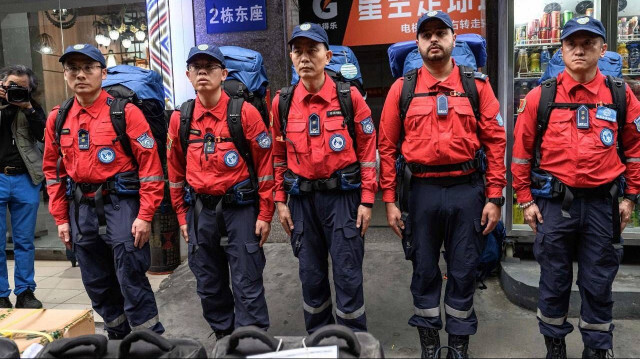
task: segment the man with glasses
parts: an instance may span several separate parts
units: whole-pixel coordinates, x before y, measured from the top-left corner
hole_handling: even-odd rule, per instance
[[[607,50],[605,27],[600,21],[583,15],[566,22],[562,31],[562,57],[566,67],[564,71],[531,91],[521,103],[515,129],[512,165],[513,185],[526,222],[536,234],[533,252],[541,268],[537,317],[540,331],[544,336],[548,358],[567,358],[565,336],[573,331],[573,325],[567,321],[573,276],[573,257],[578,261],[577,283],[581,298],[580,319],[578,325],[584,344],[583,358],[605,358],[613,347],[613,313],[612,284],[619,268],[621,246],[620,233],[629,222],[640,193],[640,103],[622,79],[609,78],[600,72],[597,64]],[[619,203],[618,193],[624,191],[624,199]]]
[[[334,82],[324,69],[332,57],[327,33],[319,24],[305,23],[295,27],[289,42],[291,49],[290,56],[300,81],[296,86],[283,89],[273,100],[272,113],[274,141],[274,165],[276,177],[275,197],[280,223],[290,236],[294,255],[299,259],[299,274],[302,286],[304,316],[307,332],[312,333],[323,326],[334,323],[327,257],[331,256],[337,308],[335,312],[338,323],[357,331],[367,331],[367,324],[364,301],[362,268],[364,253],[364,237],[369,225],[376,190],[375,147],[376,134],[369,107],[357,89],[345,83]],[[344,102],[351,104],[351,111],[343,106]]]
[[[49,209],[58,227],[58,235],[68,249],[73,244],[81,271],[82,279],[95,311],[104,319],[109,338],[122,338],[132,330],[150,329],[158,333],[163,333],[153,292],[145,273],[150,267],[150,249],[148,243],[152,218],[163,197],[164,184],[161,164],[149,126],[141,110],[131,104],[125,106],[126,136],[117,137],[110,115],[110,105],[115,99],[100,87],[107,74],[104,57],[98,49],[88,44],[79,44],[68,47],[60,58],[66,83],[76,96],[56,108],[50,114],[46,124],[43,168],[50,197]],[[134,158],[128,156],[123,147],[123,141],[128,141]]]
[[[230,99],[221,86],[228,73],[223,55],[217,46],[202,44],[191,49],[188,56],[186,74],[198,96],[186,102],[172,115],[169,126],[167,150],[170,193],[184,239],[188,242],[188,260],[197,282],[197,292],[201,300],[203,315],[218,339],[230,334],[236,327],[253,325],[266,330],[270,325],[262,278],[265,262],[262,246],[268,238],[274,208],[272,196],[273,186],[273,170],[271,162],[271,138],[258,110],[244,100],[240,106],[237,98]],[[233,110],[238,112],[240,123],[235,126]]]

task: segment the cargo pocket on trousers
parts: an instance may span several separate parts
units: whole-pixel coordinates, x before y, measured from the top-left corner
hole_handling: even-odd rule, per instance
[[[405,221],[405,228],[402,232],[402,244],[405,255],[405,260],[413,260],[415,252],[415,245],[413,237],[412,228],[412,224],[410,220]]]
[[[297,258],[301,248],[303,237],[303,222],[301,221],[296,221],[298,222],[294,222],[294,228],[291,235],[291,244],[294,256]]]
[[[533,251],[534,257],[537,261],[539,263],[542,265],[542,258],[543,260],[542,254],[544,250],[544,238],[545,234],[539,231],[538,230],[535,236],[533,247]]]
[[[249,283],[254,282],[262,277],[263,272],[265,265],[266,260],[265,259],[264,253],[260,247],[258,242],[253,242],[249,243],[246,243],[245,246],[247,253],[247,260],[245,277]]]

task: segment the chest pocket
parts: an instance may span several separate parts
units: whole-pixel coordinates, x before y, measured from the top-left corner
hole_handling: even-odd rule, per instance
[[[343,119],[342,118],[338,119],[327,120],[324,124],[325,131],[325,141],[331,151],[336,152],[341,152],[345,150],[349,150],[352,146],[351,142],[352,140],[345,125],[343,127]]]
[[[63,155],[63,160],[66,165],[74,165],[76,156],[75,154],[75,150],[73,147],[74,143],[74,139],[70,134],[60,135],[60,150]]]
[[[307,123],[305,119],[298,115],[290,115],[287,124],[286,130],[287,132],[286,139],[287,144],[286,144],[288,151],[292,153],[295,152],[303,154],[307,154],[309,151],[309,139],[307,131]]]
[[[572,138],[573,117],[575,116],[575,111],[567,109],[554,109],[551,113],[547,129],[544,135],[543,141],[543,145],[550,148],[566,148],[571,146]]]
[[[232,169],[237,169],[241,168],[244,162],[238,151],[232,142],[222,142],[217,144],[215,154],[215,167],[220,173],[229,171]],[[212,161],[211,154],[209,160]]]
[[[405,135],[408,140],[415,139],[430,139],[432,136],[432,128],[434,124],[433,119],[434,106],[430,104],[410,104],[405,120]]]
[[[611,122],[604,120],[595,118],[595,113],[590,113],[591,117],[590,117],[592,125],[591,136],[593,143],[594,148],[602,149],[603,148],[616,148],[615,144],[617,140],[618,131],[617,126],[617,122]]]
[[[477,122],[472,107],[468,103],[467,98],[462,98],[463,101],[459,103],[453,102],[449,110],[451,114],[451,110],[456,116],[452,118],[453,136],[456,137],[468,138],[471,136],[476,136],[477,126]]]

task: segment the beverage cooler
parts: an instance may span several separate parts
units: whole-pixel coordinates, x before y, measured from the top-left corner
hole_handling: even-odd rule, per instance
[[[551,59],[561,47],[560,38],[561,30],[564,23],[574,17],[589,15],[601,20],[609,33],[616,32],[618,37],[611,35],[607,39],[609,51],[616,51],[621,54],[624,60],[623,76],[636,94],[640,97],[640,8],[640,0],[594,1],[569,0],[565,1],[531,0],[500,0],[498,4],[499,16],[499,35],[497,40],[498,96],[501,103],[501,112],[506,120],[507,144],[506,164],[510,169],[512,153],[514,127],[518,117],[517,110],[525,96],[543,80],[543,75]],[[518,242],[533,242],[533,232],[524,222],[522,211],[517,205],[516,196],[511,186],[512,182],[511,171],[507,171],[508,184],[505,195],[507,202],[503,209],[503,215],[509,236],[518,236]],[[637,209],[623,236],[627,244],[640,245],[640,218]],[[617,43],[611,45],[611,39],[617,39]],[[617,24],[613,23],[617,14]]]

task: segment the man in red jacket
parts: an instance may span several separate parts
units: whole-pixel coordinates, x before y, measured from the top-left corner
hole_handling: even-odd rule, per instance
[[[68,248],[73,244],[81,270],[82,279],[94,309],[105,321],[105,326],[110,338],[122,338],[132,330],[147,328],[162,334],[164,329],[159,319],[154,295],[146,275],[150,265],[150,249],[148,243],[152,218],[163,197],[164,182],[162,169],[155,142],[143,113],[131,103],[125,106],[126,136],[117,137],[110,116],[110,106],[114,99],[100,87],[106,76],[105,59],[98,49],[88,44],[78,44],[68,47],[60,59],[67,84],[75,93],[69,108],[65,118],[61,115],[59,132],[56,127],[59,106],[54,107],[46,123],[43,168],[50,198],[49,209],[57,224],[59,237]],[[133,157],[124,150],[123,141],[128,141]],[[135,188],[122,188],[127,184],[133,184]]]
[[[374,197],[377,188],[375,168],[375,129],[369,108],[357,89],[333,81],[324,70],[332,56],[326,32],[317,24],[305,23],[296,27],[289,42],[292,62],[301,80],[294,88],[286,88],[273,100],[272,113],[274,138],[275,198],[280,222],[291,238],[294,254],[299,259],[300,277],[302,283],[304,316],[307,331],[311,333],[325,325],[334,323],[328,273],[328,254],[332,259],[337,308],[336,313],[338,323],[357,331],[367,331],[364,301],[362,267],[364,252],[364,236],[369,225]],[[350,113],[340,105],[338,86],[343,88],[342,96],[345,101],[350,101],[352,108]],[[289,106],[282,111],[278,106],[288,102]],[[283,92],[289,93],[284,100]]]
[[[473,306],[473,295],[476,287],[475,274],[483,246],[485,235],[492,231],[500,218],[500,208],[504,202],[502,192],[505,182],[504,152],[506,140],[498,102],[485,75],[466,68],[462,72],[450,56],[456,39],[449,14],[432,10],[418,20],[417,44],[425,66],[407,74],[392,85],[384,105],[380,126],[379,149],[381,168],[380,184],[386,204],[388,221],[394,232],[402,238],[407,260],[412,260],[414,268],[411,289],[414,301],[414,314],[408,323],[418,328],[423,358],[433,357],[440,344],[438,330],[442,328],[440,305],[442,275],[438,265],[441,246],[444,240],[448,279],[445,294],[446,330],[449,334],[449,345],[466,358],[469,338],[477,329],[477,319]],[[404,179],[401,188],[401,211],[395,206],[396,162]],[[481,175],[486,166],[486,176]],[[407,177],[411,175],[410,188]]]
[[[512,164],[513,186],[525,220],[535,232],[534,254],[541,267],[537,317],[540,331],[544,335],[549,357],[558,358],[566,357],[565,336],[574,329],[567,319],[573,275],[572,255],[577,252],[578,268],[578,285],[582,299],[579,326],[584,344],[583,358],[604,358],[612,347],[612,284],[619,266],[620,233],[629,221],[640,192],[640,104],[631,91],[621,79],[607,78],[598,70],[598,61],[607,51],[604,27],[599,20],[584,16],[567,21],[562,32],[562,52],[566,70],[557,77],[532,90],[521,103],[515,129]],[[540,112],[546,122],[545,131],[537,130]],[[624,200],[618,205],[618,193],[624,190]],[[617,145],[627,161],[621,161]],[[543,93],[556,96],[542,100]],[[618,180],[623,176],[626,189]]]
[[[274,211],[273,198],[273,169],[271,161],[271,137],[257,109],[244,101],[239,111],[242,138],[233,138],[231,124],[235,102],[223,91],[222,84],[228,73],[223,55],[217,46],[202,44],[191,49],[187,61],[187,75],[197,93],[196,99],[182,105],[172,116],[170,122],[167,148],[170,189],[173,205],[176,211],[183,236],[188,243],[189,265],[197,280],[197,292],[201,300],[204,316],[218,338],[228,335],[237,327],[254,325],[266,330],[270,325],[262,278],[265,261],[262,245],[267,240]],[[249,156],[244,157],[241,143],[248,146]],[[231,282],[233,291],[229,288]]]

